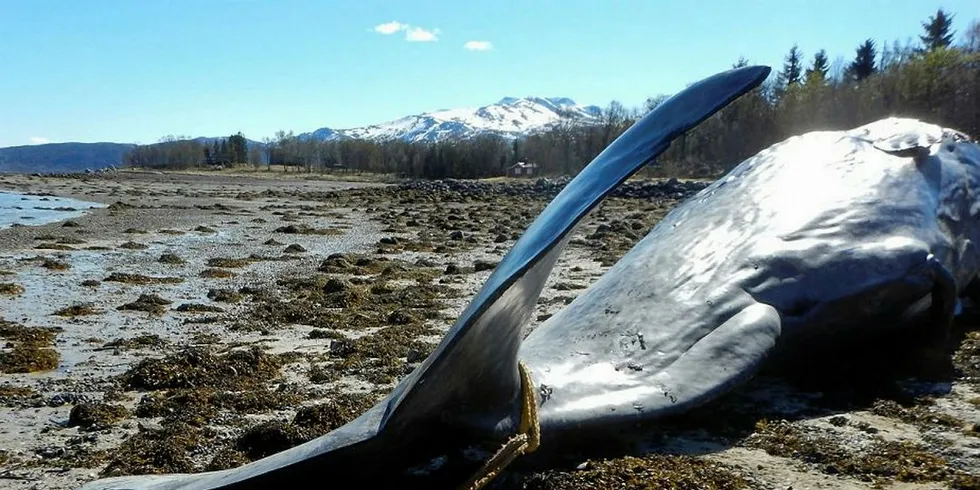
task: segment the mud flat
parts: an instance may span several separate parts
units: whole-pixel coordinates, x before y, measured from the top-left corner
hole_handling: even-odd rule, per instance
[[[359,415],[423,360],[528,224],[559,189],[562,182],[482,183],[452,181],[382,186],[311,181],[146,174],[78,178],[0,177],[0,189],[52,194],[106,205],[72,221],[0,230],[0,369],[0,487],[18,489],[70,489],[96,477],[137,473],[192,472],[233,467],[317,437]],[[569,444],[567,457],[544,468],[514,466],[494,484],[506,489],[637,488],[980,488],[980,332],[976,316],[961,317],[955,337],[944,344],[858,357],[859,380],[833,373],[802,380],[762,377],[708,408],[641,432],[628,447]],[[545,289],[528,331],[570,302],[685,197],[701,188],[697,182],[635,183],[604,204],[577,231]]]

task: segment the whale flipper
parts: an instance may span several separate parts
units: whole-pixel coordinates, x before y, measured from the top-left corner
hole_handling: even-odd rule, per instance
[[[728,71],[698,82],[659,105],[620,136],[580,172],[547,206],[499,263],[483,287],[431,355],[399,385],[392,397],[384,424],[416,422],[418,413],[431,415],[434,410],[474,417],[481,410],[496,415],[507,413],[517,417],[515,401],[520,387],[517,358],[522,328],[529,318],[552,268],[578,223],[615,188],[666,150],[672,141],[762,82],[770,72],[770,67],[752,66]],[[512,420],[501,427],[511,427],[516,421]]]

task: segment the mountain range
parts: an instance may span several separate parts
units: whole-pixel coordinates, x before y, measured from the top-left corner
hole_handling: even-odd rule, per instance
[[[431,142],[446,139],[463,139],[483,134],[494,134],[510,139],[523,137],[536,132],[546,130],[565,116],[578,123],[594,122],[601,114],[600,107],[578,105],[571,99],[563,97],[546,98],[540,97],[505,97],[496,103],[476,108],[448,109],[408,116],[379,124],[349,129],[320,128],[312,132],[299,134],[299,138],[312,138],[328,141],[349,138],[374,140],[387,139],[399,139],[411,142]]]
[[[320,128],[314,131],[299,134],[298,138],[331,141],[354,138],[372,140],[395,139],[412,142],[432,142],[447,139],[464,139],[485,134],[493,134],[509,139],[521,138],[552,127],[565,116],[577,125],[597,122],[602,110],[594,105],[580,105],[565,97],[506,97],[495,103],[475,108],[446,109],[408,116],[379,124],[347,129]],[[58,173],[100,169],[119,164],[125,152],[135,145],[127,143],[84,143],[68,142],[0,148],[0,172],[30,173]],[[218,138],[200,137],[194,139],[210,143]],[[263,145],[259,141],[248,140],[249,145]]]

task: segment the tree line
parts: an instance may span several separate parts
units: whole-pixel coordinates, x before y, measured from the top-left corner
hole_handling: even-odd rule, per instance
[[[249,148],[248,142],[243,133],[239,132],[226,138],[216,138],[210,141],[204,138],[194,139],[169,135],[162,138],[155,144],[137,145],[124,154],[121,162],[124,166],[146,168],[183,170],[204,167],[230,166],[247,162],[258,167],[262,162],[260,148]]]
[[[832,63],[826,50],[818,49],[808,57],[798,45],[791,46],[782,66],[759,88],[742,97],[680,138],[659,158],[660,166],[646,170],[652,176],[716,177],[763,148],[790,136],[814,130],[848,129],[888,116],[913,117],[960,130],[980,138],[980,22],[973,20],[955,40],[954,15],[941,9],[922,23],[916,41],[881,43],[869,38],[856,47],[851,57],[837,56]],[[248,163],[257,166],[270,164],[310,172],[344,169],[421,178],[480,178],[502,175],[506,167],[520,161],[537,163],[541,175],[575,174],[632,124],[667,98],[666,94],[649,98],[642,107],[628,108],[613,100],[592,124],[584,125],[572,117],[563,117],[547,130],[513,141],[487,134],[465,139],[433,142],[375,141],[352,139],[321,141],[280,131],[258,148],[231,146],[197,144],[184,140],[170,140],[132,150],[128,163],[151,161],[165,167],[182,168],[204,165]],[[746,66],[751,62],[743,56],[732,67]]]

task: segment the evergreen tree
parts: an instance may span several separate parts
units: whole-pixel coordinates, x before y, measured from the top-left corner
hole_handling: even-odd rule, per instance
[[[953,16],[946,13],[940,8],[935,16],[930,16],[929,21],[921,23],[925,31],[925,35],[920,35],[919,37],[926,51],[949,47],[952,43],[954,33],[951,29]]]
[[[876,59],[876,50],[874,40],[868,39],[856,49],[856,56],[848,68],[848,74],[851,79],[857,81],[864,80],[876,72],[875,57]]]
[[[783,69],[780,73],[779,77],[782,87],[787,88],[792,85],[800,83],[802,74],[802,54],[799,50],[797,45],[794,45],[786,57]]]
[[[748,66],[748,61],[744,56],[740,56],[737,62],[732,65],[732,68],[735,69],[744,67]]]
[[[248,153],[247,140],[241,132],[239,132],[228,137],[229,156],[228,154],[229,163],[246,163]]]
[[[806,83],[821,83],[827,79],[829,68],[829,62],[825,50],[821,49],[815,54],[810,67],[806,71]]]

